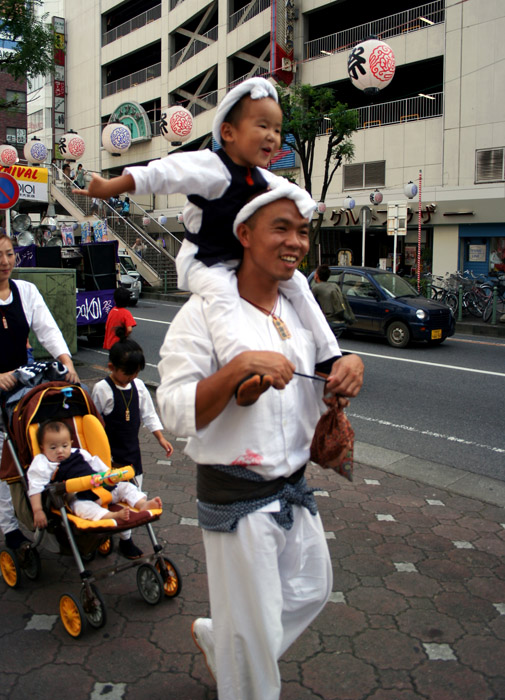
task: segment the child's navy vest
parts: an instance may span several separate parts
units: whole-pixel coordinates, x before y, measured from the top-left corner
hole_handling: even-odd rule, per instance
[[[142,474],[142,465],[140,448],[138,436],[141,424],[138,390],[133,380],[131,384],[131,389],[127,391],[118,389],[109,376],[105,380],[109,385],[113,393],[114,405],[113,410],[107,416],[103,416],[107,437],[109,441],[113,461],[121,465],[133,465],[136,474]],[[125,420],[125,412],[128,408],[130,421]]]
[[[188,240],[196,244],[199,250],[195,257],[209,267],[218,262],[237,259],[241,259],[243,255],[243,247],[233,233],[233,223],[237,214],[253,195],[267,188],[268,184],[257,167],[250,168],[235,164],[222,148],[216,152],[231,175],[231,182],[229,186],[220,198],[208,200],[196,194],[189,195],[187,200],[202,209],[202,224],[197,234],[186,231],[185,235]]]

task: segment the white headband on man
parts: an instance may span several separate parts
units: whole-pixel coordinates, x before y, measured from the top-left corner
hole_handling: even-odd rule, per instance
[[[219,105],[213,122],[213,130],[212,128],[213,137],[218,144],[222,145],[221,134],[221,126],[232,107],[243,97],[248,95],[254,100],[269,97],[273,98],[278,103],[278,96],[275,87],[265,79],[260,77],[255,77],[242,82],[227,93]]]
[[[275,186],[270,182],[271,189],[255,197],[240,209],[234,221],[233,227],[233,231],[236,237],[239,224],[246,222],[258,209],[271,203],[279,199],[285,198],[290,199],[295,203],[302,217],[311,220],[317,205],[308,192],[291,182],[282,178],[280,183]]]

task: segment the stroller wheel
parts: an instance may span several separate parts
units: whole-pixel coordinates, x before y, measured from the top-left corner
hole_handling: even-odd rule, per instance
[[[98,589],[93,584],[89,584],[92,594],[90,597],[84,584],[81,590],[81,601],[84,613],[88,622],[93,628],[98,629],[104,626],[106,622],[106,610],[104,602]]]
[[[165,571],[159,560],[156,562],[155,567],[160,574],[163,581],[163,588],[165,596],[170,597],[175,597],[180,593],[182,586],[182,582],[180,574],[176,566],[167,558],[163,557],[163,559],[166,569],[166,579],[165,576]]]
[[[5,583],[12,588],[16,588],[20,582],[20,568],[17,556],[12,549],[4,549],[0,551],[0,570]]]
[[[71,594],[64,594],[60,597],[59,610],[61,619],[64,627],[68,634],[77,639],[85,630],[86,626],[86,620],[82,606],[75,596]]]
[[[162,577],[155,567],[150,564],[142,564],[137,571],[137,583],[138,589],[142,597],[148,604],[155,605],[161,601],[163,594],[164,587]]]
[[[99,545],[96,550],[100,555],[104,557],[109,555],[113,552],[114,546],[114,542],[112,537],[109,537]]]
[[[34,581],[38,579],[40,575],[41,571],[41,565],[40,556],[38,551],[35,547],[31,547],[26,550],[25,555],[24,561],[22,567],[25,574],[29,579]]]

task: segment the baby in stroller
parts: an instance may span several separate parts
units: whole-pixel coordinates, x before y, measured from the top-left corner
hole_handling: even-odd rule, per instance
[[[109,467],[97,456],[93,456],[84,449],[72,448],[72,440],[70,430],[63,421],[48,420],[40,424],[37,433],[37,439],[41,452],[33,458],[27,473],[29,486],[28,493],[32,508],[35,528],[47,528],[47,518],[42,506],[42,493],[50,481],[66,481],[67,479],[107,472]],[[103,507],[99,497],[90,490],[72,494],[68,500],[68,506],[75,515],[88,520],[113,519],[117,521],[128,521],[130,516],[129,506],[141,511],[161,508],[162,504],[159,497],[148,500],[146,494],[141,491],[132,482],[124,481],[106,488],[111,491],[113,505],[120,502],[129,504],[119,510],[111,511]]]

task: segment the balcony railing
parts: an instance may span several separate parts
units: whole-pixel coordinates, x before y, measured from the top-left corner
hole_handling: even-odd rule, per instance
[[[443,92],[438,92],[425,97],[418,96],[396,101],[371,105],[356,109],[358,116],[358,129],[364,129],[440,117],[443,113]],[[320,124],[319,135],[324,135],[328,133],[328,121],[323,118]]]
[[[209,109],[216,106],[218,102],[218,91],[214,91],[202,96],[199,96],[199,100],[204,102],[209,105]],[[195,117],[204,112],[208,111],[205,107],[198,103],[193,103],[189,108],[189,110],[194,117]]]
[[[121,91],[161,76],[161,63],[157,63],[141,70],[112,82],[104,84],[102,88],[102,98],[113,95]]]
[[[240,24],[249,20],[271,6],[271,0],[255,0],[255,1],[242,8],[230,16],[228,24],[228,30],[229,32],[236,28]]]
[[[236,79],[229,84],[229,89],[231,89],[242,82],[249,78],[254,77],[270,75],[270,71],[269,68],[257,67],[252,74],[246,74]]]
[[[305,43],[305,60],[320,58],[322,54],[343,52],[348,50],[355,45],[373,35],[383,40],[406,33],[419,30],[435,24],[443,23],[445,19],[444,0],[437,0],[432,2],[354,27]]]
[[[170,0],[170,10],[172,10],[177,6],[183,2],[185,0]]]
[[[146,25],[151,22],[161,18],[162,5],[160,4],[147,11],[142,13],[122,24],[106,32],[102,36],[102,46],[105,46],[130,33]]]
[[[185,47],[179,51],[171,55],[170,60],[170,71],[180,64],[191,58],[206,48],[217,40],[218,36],[218,26],[217,25],[201,36],[207,38],[209,42],[202,41],[198,39],[193,40],[189,47]]]

